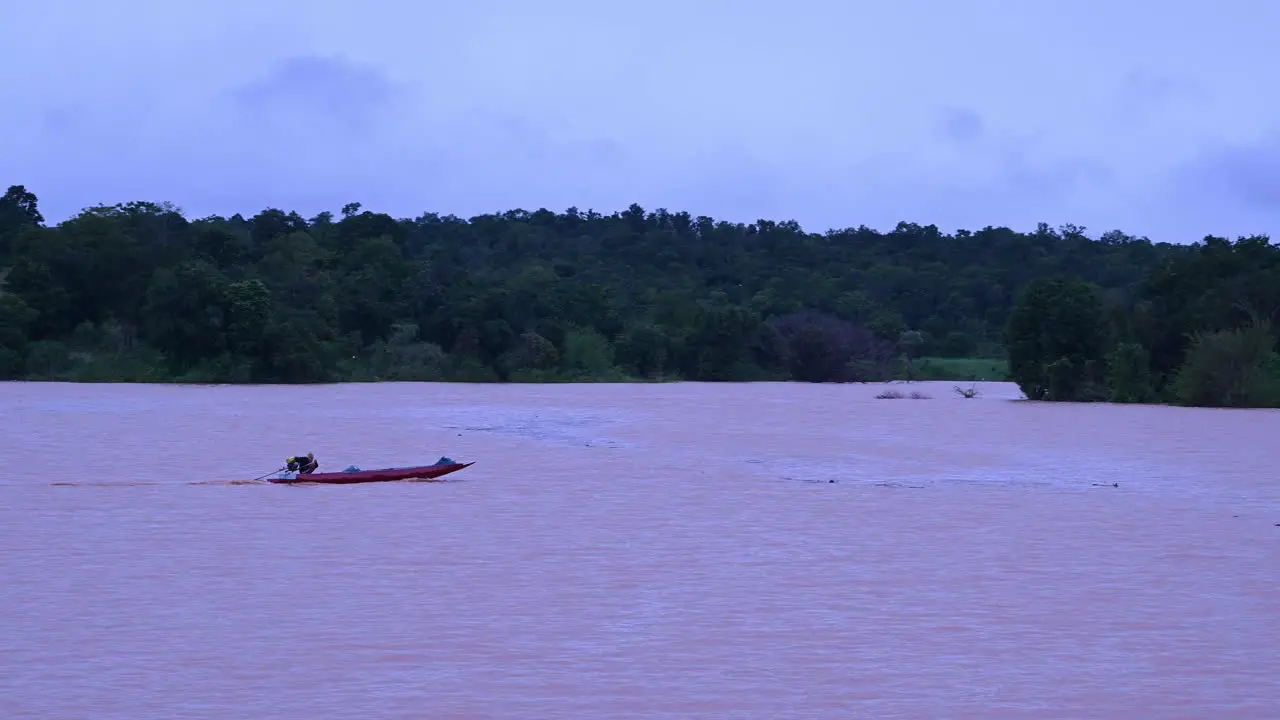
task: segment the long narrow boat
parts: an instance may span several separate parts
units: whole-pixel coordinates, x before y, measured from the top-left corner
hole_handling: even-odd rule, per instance
[[[270,479],[270,482],[280,484],[304,484],[308,483],[331,484],[349,484],[411,480],[431,480],[461,470],[474,464],[474,462],[462,463],[448,461],[422,466],[368,470],[351,470],[340,472],[303,474],[289,473]]]

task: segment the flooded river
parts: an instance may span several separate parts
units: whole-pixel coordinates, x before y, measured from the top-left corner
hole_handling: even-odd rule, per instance
[[[979,398],[961,399],[949,384],[912,383],[930,399],[875,399],[884,386],[775,384],[566,385],[538,386],[392,384],[303,387],[199,387],[7,383],[0,385],[0,712],[5,719],[632,718],[1280,718],[1280,412],[1024,403],[1010,384],[985,384]],[[285,456],[315,451],[324,471],[431,463],[443,455],[475,465],[440,482],[297,487],[245,482],[282,466]]]

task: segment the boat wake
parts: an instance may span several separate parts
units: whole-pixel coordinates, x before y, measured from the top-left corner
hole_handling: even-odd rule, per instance
[[[159,486],[167,483],[136,481],[121,481],[117,482],[52,482],[49,486],[93,487],[130,487]]]
[[[74,487],[121,487],[178,486],[271,486],[278,485],[265,479],[259,480],[216,480],[194,481],[183,483],[175,483],[140,481],[70,482],[50,482],[49,486]],[[405,483],[452,483],[463,482],[463,479],[429,478],[411,478],[402,480],[385,481],[391,484],[398,482]],[[288,485],[299,486],[319,486],[329,484],[324,483],[296,482]]]
[[[54,482],[48,484],[51,486],[76,487],[146,487],[150,486],[179,485],[266,485],[271,484],[264,480],[230,480],[228,481],[195,481],[184,483],[171,483],[147,481],[125,481],[83,482]]]

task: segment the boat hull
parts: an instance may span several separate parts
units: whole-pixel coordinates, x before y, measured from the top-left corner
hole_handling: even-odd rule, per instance
[[[287,478],[271,478],[270,482],[278,484],[355,484],[377,482],[389,482],[407,480],[428,480],[435,479],[471,466],[475,462],[441,464],[404,468],[395,468],[350,472],[315,473]]]

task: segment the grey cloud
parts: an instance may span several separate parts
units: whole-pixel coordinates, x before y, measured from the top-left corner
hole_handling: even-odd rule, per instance
[[[1148,68],[1137,68],[1127,73],[1121,83],[1120,94],[1137,102],[1150,106],[1162,106],[1180,99],[1191,99],[1201,94],[1204,90],[1197,83],[1188,78],[1176,76]]]
[[[1084,156],[1072,157],[1050,161],[1030,159],[1020,153],[1011,153],[1003,159],[1003,182],[1011,188],[1015,188],[1044,200],[1055,200],[1063,194],[1081,190],[1102,188],[1112,182],[1113,176],[1109,168],[1101,162]]]
[[[1280,134],[1276,134],[1253,145],[1226,147],[1207,154],[1186,169],[1184,179],[1190,188],[1217,195],[1249,211],[1280,213]]]
[[[1231,237],[1256,234],[1280,235],[1280,129],[1248,144],[1221,145],[1204,150],[1176,170],[1167,185],[1169,202],[1176,204],[1200,223],[1204,229],[1197,235],[1211,234]]]
[[[269,74],[225,93],[243,121],[258,122],[284,117],[328,125],[332,124],[351,132],[366,131],[377,116],[384,111],[400,91],[383,72],[376,68],[360,65],[335,56],[301,56],[287,58],[275,66]]]
[[[972,110],[956,108],[944,111],[938,119],[937,132],[944,140],[960,145],[969,145],[983,138],[985,132],[985,124],[981,116]]]
[[[1212,96],[1207,89],[1193,79],[1143,67],[1134,69],[1123,75],[1115,94],[1115,99],[1111,109],[1113,120],[1123,124],[1157,124],[1172,113],[1179,113],[1198,103],[1207,103]]]

